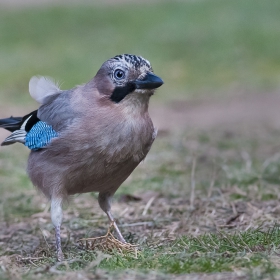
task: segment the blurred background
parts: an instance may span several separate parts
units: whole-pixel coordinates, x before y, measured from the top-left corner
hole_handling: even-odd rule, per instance
[[[34,75],[44,75],[53,77],[66,89],[90,80],[105,60],[118,54],[125,53],[138,54],[150,60],[156,73],[166,82],[151,100],[150,110],[156,125],[163,132],[185,131],[191,128],[200,129],[210,129],[225,125],[239,124],[248,127],[264,122],[278,126],[280,121],[279,99],[280,79],[280,1],[245,0],[149,1],[126,1],[122,0],[88,1],[40,1],[0,0],[0,117],[26,114],[38,106],[28,93],[28,81]],[[18,170],[23,170],[28,151],[20,145],[0,149],[0,157],[9,159],[8,163],[1,160],[1,165],[20,163],[20,159],[9,154],[15,151],[21,155],[22,163]],[[2,181],[7,178],[6,186],[11,186],[9,168],[2,168]],[[19,171],[21,180],[28,182],[24,171]],[[0,136],[2,141],[9,133],[1,129]]]
[[[107,0],[103,1],[60,1],[44,0],[38,1],[0,0],[0,111],[1,117],[19,110],[19,113],[27,112],[36,105],[28,95],[28,82],[31,76],[40,74],[50,76],[62,83],[62,88],[67,89],[91,79],[104,61],[117,54],[124,53],[138,54],[150,60],[156,73],[164,79],[165,83],[156,97],[152,99],[152,106],[176,101],[206,98],[211,99],[253,93],[264,93],[276,91],[280,88],[280,16],[280,2],[273,0],[238,0],[232,1],[228,0],[142,1]]]
[[[28,93],[28,81],[34,75],[44,75],[53,77],[66,89],[90,80],[104,61],[118,54],[127,53],[141,55],[151,62],[155,72],[166,82],[152,97],[150,111],[159,132],[159,136],[147,160],[118,192],[144,190],[165,191],[165,195],[181,196],[183,192],[189,198],[190,187],[189,180],[194,152],[200,156],[197,189],[210,185],[213,161],[221,162],[216,169],[223,168],[228,181],[257,180],[263,161],[277,152],[280,125],[280,0],[180,0],[139,1],[135,0],[71,1],[0,0],[0,118],[25,115],[38,106]],[[5,219],[19,219],[44,209],[43,200],[37,200],[35,192],[25,173],[25,169],[28,152],[24,146],[18,144],[0,149],[0,189],[3,208],[1,212]],[[10,133],[0,129],[0,142]],[[239,167],[240,173],[229,172],[232,166]],[[246,136],[254,129],[253,136]],[[260,143],[269,143],[264,148]],[[13,203],[12,209],[5,206]],[[227,169],[222,166],[226,161]],[[243,165],[250,166],[249,171]],[[222,178],[217,184],[223,184]],[[270,194],[275,195],[274,189]]]
[[[243,127],[248,122],[248,127],[262,122],[279,125],[280,115],[279,105],[280,73],[280,1],[245,0],[149,1],[126,1],[122,0],[88,1],[40,1],[0,0],[0,117],[25,114],[38,106],[28,94],[28,81],[34,75],[42,75],[51,76],[61,83],[63,89],[67,89],[90,80],[105,60],[118,54],[129,53],[141,55],[151,61],[156,74],[163,78],[165,83],[151,100],[151,113],[160,131],[186,130],[190,128],[206,129],[239,122]],[[0,156],[9,158],[10,165],[14,161],[10,153],[16,151],[21,154],[24,163],[29,152],[20,145],[0,149]],[[10,133],[0,130],[1,141]],[[9,178],[10,172],[2,169],[3,176]],[[29,182],[22,170],[22,179]],[[20,158],[14,158],[15,162],[19,162]],[[9,164],[1,162],[3,166]]]
[[[187,100],[202,96],[210,98],[243,92],[265,92],[280,89],[280,16],[280,1],[241,0],[153,1],[120,0],[90,1],[91,4],[83,1],[40,1],[0,0],[0,7],[0,86],[1,107],[5,103],[5,108],[11,105],[30,106],[31,101],[27,90],[30,77],[37,74],[52,76],[63,83],[62,87],[66,89],[87,81],[93,77],[102,63],[109,58],[119,53],[133,53],[141,55],[151,61],[156,73],[163,77],[165,84],[153,102],[158,103],[181,99]]]
[[[280,222],[279,200],[280,168],[280,1],[276,0],[126,0],[80,1],[52,0],[0,0],[0,118],[24,115],[37,108],[38,104],[30,97],[28,90],[29,79],[35,75],[51,76],[60,83],[63,90],[90,81],[104,61],[118,54],[129,53],[143,56],[151,62],[155,73],[166,82],[151,99],[150,110],[154,123],[159,129],[158,136],[148,156],[116,193],[113,205],[113,212],[128,242],[143,244],[165,244],[182,236],[192,237],[206,232],[239,231],[261,226],[267,229]],[[0,255],[35,256],[54,256],[53,228],[49,216],[48,201],[35,190],[26,174],[26,162],[29,151],[23,145],[18,144],[0,148]],[[77,238],[97,236],[106,233],[108,224],[106,215],[99,209],[95,193],[74,197],[65,211],[62,233],[62,242],[69,257],[81,258],[75,246]],[[189,258],[195,265],[180,269],[183,257],[178,253],[178,265],[171,266],[169,257],[160,269],[165,272],[177,273],[194,272],[211,272],[237,269],[237,262],[221,266],[212,265],[212,254],[202,269],[195,264],[196,257]],[[144,257],[143,261],[136,259],[134,267],[152,269]],[[0,143],[8,136],[9,132],[0,129]],[[118,264],[109,268],[134,268],[129,264],[123,265]],[[156,252],[152,248],[150,260],[158,259]],[[219,257],[226,262],[230,259],[227,253]],[[56,263],[54,259],[44,260],[47,265]],[[185,242],[178,250],[187,251]],[[176,257],[178,248],[176,247],[172,256]],[[241,264],[247,263],[247,259],[239,260]],[[276,247],[275,242],[266,241]]]

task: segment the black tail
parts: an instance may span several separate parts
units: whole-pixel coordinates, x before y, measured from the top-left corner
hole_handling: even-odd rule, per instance
[[[13,117],[11,116],[10,118],[2,119],[0,119],[0,127],[5,129],[11,132],[15,132],[13,131],[20,129],[20,126],[21,128],[23,118],[21,117]]]
[[[31,129],[33,125],[39,121],[39,120],[37,117],[37,110],[36,110],[22,117],[12,117],[4,119],[0,119],[0,129],[1,127],[5,129],[6,129],[11,132],[13,132],[20,129],[24,122],[31,116],[31,117],[27,123],[26,123],[24,128],[27,132]]]
[[[36,124],[39,120],[37,116],[37,110],[36,110],[25,116],[21,117],[12,117],[4,119],[0,119],[0,129],[1,127],[11,132],[13,133],[5,139],[1,144],[1,146],[9,145],[17,142],[24,143],[25,143],[25,141],[26,133],[30,131],[34,124]]]

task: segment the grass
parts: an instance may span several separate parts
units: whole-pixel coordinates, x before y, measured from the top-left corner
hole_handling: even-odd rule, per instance
[[[207,273],[228,272],[239,270],[239,274],[250,276],[273,277],[278,268],[274,263],[274,258],[278,256],[276,249],[279,245],[279,228],[276,226],[267,232],[261,231],[260,229],[252,230],[243,233],[229,234],[222,232],[215,234],[207,234],[197,237],[182,237],[168,243],[152,245],[148,244],[144,245],[142,251],[135,256],[134,254],[120,254],[118,251],[108,254],[100,252],[85,251],[81,252],[76,248],[68,249],[68,258],[70,255],[70,262],[55,264],[54,258],[44,256],[43,260],[34,258],[23,258],[20,264],[33,269],[25,273],[26,278],[31,280],[34,276],[34,266],[40,267],[48,275],[40,275],[40,277],[51,277],[57,274],[62,274],[71,271],[73,272],[78,271],[87,275],[97,274],[97,266],[100,270],[99,274],[104,276],[108,270],[110,275],[114,275],[121,278],[125,275],[123,271],[129,271],[139,275],[153,272],[164,279],[164,275],[170,275],[165,278],[170,279],[168,277],[188,273]],[[49,265],[56,269],[49,270]]]
[[[1,230],[2,245],[0,251],[2,256],[3,276],[17,273],[25,279],[42,278],[57,279],[57,277],[73,279],[79,275],[86,277],[96,276],[119,279],[135,277],[159,277],[163,279],[177,278],[182,274],[194,275],[201,273],[216,277],[226,274],[227,279],[235,279],[241,275],[245,279],[259,279],[275,277],[279,274],[278,258],[280,239],[277,187],[273,182],[278,173],[267,172],[268,168],[272,170],[278,166],[278,160],[275,156],[270,159],[262,160],[262,152],[268,144],[273,148],[277,143],[277,132],[270,132],[266,139],[256,140],[252,159],[242,158],[241,151],[249,151],[252,147],[249,134],[242,139],[233,136],[232,144],[220,149],[221,142],[228,140],[216,131],[208,132],[208,141],[201,141],[201,132],[189,131],[187,139],[184,135],[165,136],[158,139],[145,163],[140,166],[116,194],[113,205],[113,209],[126,239],[135,244],[140,244],[141,250],[137,255],[129,253],[83,250],[76,242],[79,238],[104,235],[108,226],[107,219],[98,206],[95,195],[87,194],[73,198],[73,202],[65,209],[65,220],[62,231],[62,238],[67,262],[56,264],[53,231],[49,218],[49,213],[43,211],[46,207],[45,200],[30,188],[18,189],[16,193],[3,192],[3,221],[10,226]],[[193,206],[190,205],[191,189],[191,171],[194,157],[197,158],[195,177],[196,181]],[[245,178],[238,174],[248,167],[248,161],[252,162],[251,168],[247,170]],[[192,150],[187,142],[198,143],[199,151]],[[152,196],[154,199],[145,215],[142,214]],[[127,193],[139,197],[137,201],[127,197]],[[211,148],[215,153],[207,154]],[[248,181],[247,177],[258,178]],[[228,172],[231,167],[235,172]]]
[[[230,127],[226,124],[212,128],[192,129],[184,125],[177,133],[172,127],[167,131],[161,131],[148,157],[116,193],[113,205],[113,212],[126,239],[130,242],[140,245],[141,250],[137,254],[129,253],[86,250],[78,246],[76,241],[81,238],[103,235],[107,232],[108,220],[97,205],[96,194],[86,194],[75,197],[65,209],[65,220],[62,230],[62,241],[67,262],[56,264],[53,233],[48,211],[48,202],[34,190],[25,172],[28,151],[23,146],[17,145],[0,149],[0,279],[7,279],[119,279],[266,279],[277,279],[280,273],[279,256],[280,234],[279,208],[280,158],[278,153],[280,132],[270,127],[258,124],[247,126],[240,124]],[[27,88],[29,77],[37,74],[48,75],[64,82],[62,88],[68,88],[87,81],[93,76],[104,60],[119,53],[138,53],[151,60],[155,71],[164,79],[165,85],[153,99],[152,106],[162,103],[171,104],[176,100],[211,97],[222,98],[228,93],[235,94],[242,92],[265,92],[279,89],[280,62],[279,35],[279,16],[280,4],[276,1],[247,0],[212,0],[208,1],[160,1],[141,4],[136,2],[105,5],[34,8],[8,10],[0,9],[0,114],[4,117],[11,112],[24,112],[37,106],[29,97]]]
[[[199,94],[212,94],[216,92],[233,92],[243,90],[257,91],[278,89],[280,70],[280,51],[278,47],[280,43],[279,18],[280,4],[276,1],[251,0],[247,1],[211,0],[213,1],[158,1],[147,4],[133,3],[111,5],[75,6],[54,7],[39,9],[10,10],[0,9],[0,61],[0,95],[5,104],[29,104],[30,99],[27,93],[27,84],[31,76],[38,74],[51,76],[63,83],[65,89],[90,80],[105,60],[119,53],[136,53],[150,59],[156,72],[164,79],[165,85],[157,99],[168,100],[190,97]]]

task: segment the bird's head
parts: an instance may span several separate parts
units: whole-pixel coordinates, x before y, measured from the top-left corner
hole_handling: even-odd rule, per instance
[[[160,87],[163,83],[162,79],[155,75],[149,61],[140,56],[133,55],[127,54],[118,55],[106,61],[101,67],[97,73],[95,78],[96,86],[99,92],[109,97],[113,102],[118,103],[122,101],[127,96],[134,93],[138,93],[140,95],[144,95],[151,96],[154,92],[156,88]]]

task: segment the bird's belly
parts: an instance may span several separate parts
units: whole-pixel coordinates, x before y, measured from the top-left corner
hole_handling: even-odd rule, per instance
[[[40,151],[31,152],[28,165],[28,173],[34,185],[38,187],[47,197],[51,197],[55,193],[62,193],[66,196],[80,193],[93,192],[107,192],[114,193],[144,158],[148,152],[153,140],[153,137],[146,137],[147,141],[137,141],[137,139],[131,137],[123,138],[126,141],[114,140],[108,141],[108,145],[104,145],[100,139],[96,139],[91,146],[86,143],[76,141],[75,147],[69,142],[65,143],[65,138],[63,143],[58,140],[47,149]]]
[[[140,162],[141,161],[135,161],[132,157],[123,162],[106,164],[94,164],[91,166],[81,168],[77,170],[73,170],[72,174],[75,174],[75,176],[70,176],[66,185],[67,193],[71,195],[79,193],[94,192],[107,192],[114,193],[118,188],[128,177]]]

